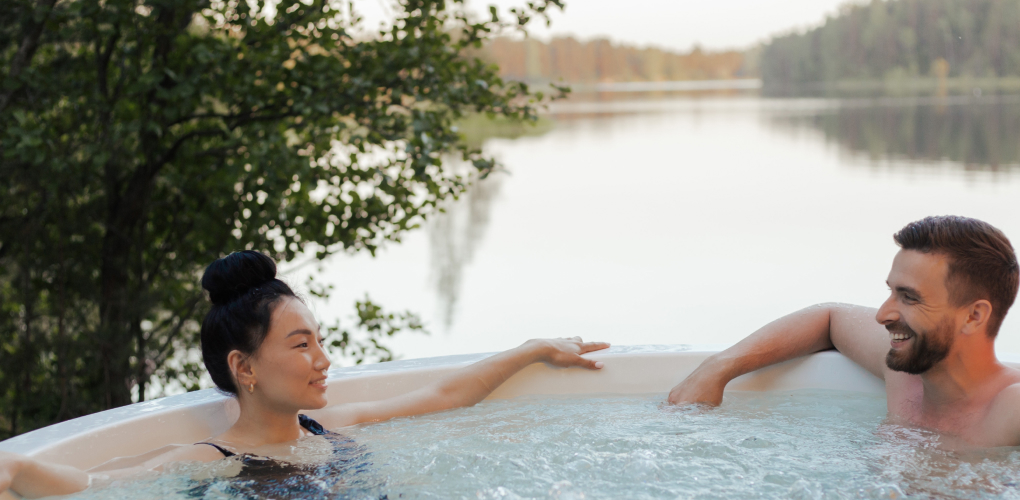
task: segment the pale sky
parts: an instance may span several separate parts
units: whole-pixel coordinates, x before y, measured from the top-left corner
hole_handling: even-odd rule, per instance
[[[600,0],[566,0],[566,11],[554,13],[552,26],[547,30],[541,22],[533,23],[532,35],[544,39],[558,35],[571,35],[585,40],[598,37],[606,37],[616,42],[642,46],[655,46],[666,49],[686,51],[696,44],[709,49],[746,48],[775,34],[821,24],[827,15],[835,14],[847,0],[631,0],[620,1]],[[394,11],[388,5],[388,0],[357,0],[354,7],[369,21],[378,21]],[[483,12],[487,5],[494,4],[504,9],[523,4],[525,0],[468,0],[469,5]]]

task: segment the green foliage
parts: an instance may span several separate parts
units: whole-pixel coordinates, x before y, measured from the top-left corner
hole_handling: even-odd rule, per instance
[[[481,147],[485,140],[495,137],[514,139],[526,136],[540,136],[551,130],[554,125],[552,118],[543,115],[533,122],[523,122],[501,117],[489,117],[484,115],[474,114],[459,119],[455,125],[467,145],[473,147]]]
[[[207,307],[198,280],[205,265],[228,252],[246,248],[263,250],[280,261],[313,252],[319,259],[337,251],[375,251],[384,241],[395,241],[435,210],[436,203],[465,189],[466,181],[442,161],[455,153],[486,174],[496,163],[462,141],[452,124],[465,114],[477,113],[534,123],[539,100],[524,84],[501,81],[494,67],[465,54],[501,30],[520,26],[562,4],[557,0],[543,0],[514,11],[512,23],[502,22],[493,10],[484,21],[470,20],[459,1],[403,0],[393,25],[371,37],[355,36],[360,26],[347,4],[322,0],[272,2],[231,0],[8,0],[0,17],[0,124],[0,406],[7,435],[144,398],[151,380],[194,388],[201,365],[193,354],[199,322]],[[347,343],[345,353],[373,354]],[[364,302],[365,318],[382,315]]]
[[[427,333],[419,317],[411,312],[395,313],[387,313],[366,296],[365,301],[356,301],[357,316],[356,329],[342,328],[339,323],[327,328],[326,339],[331,347],[338,349],[341,355],[354,360],[357,365],[366,362],[381,362],[393,360],[393,352],[382,342],[402,331]]]
[[[338,355],[357,364],[390,361],[394,360],[394,353],[385,343],[388,339],[401,332],[428,334],[419,316],[409,311],[398,313],[386,312],[366,295],[364,301],[355,301],[356,315],[351,327],[344,327],[338,319],[333,325],[324,327],[322,333],[327,346],[330,347],[333,355]],[[310,275],[305,285],[310,295],[322,299],[328,298],[335,285],[316,282],[314,275]]]
[[[823,86],[833,82],[893,81],[915,78],[979,78],[1020,76],[1020,2],[996,0],[873,0],[866,5],[850,4],[843,7],[838,15],[827,19],[823,26],[803,33],[795,33],[775,38],[762,49],[760,66],[766,90],[776,92]]]

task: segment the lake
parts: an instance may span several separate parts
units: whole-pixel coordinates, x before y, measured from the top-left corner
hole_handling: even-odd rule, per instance
[[[483,147],[501,160],[508,171],[489,177],[419,230],[371,255],[336,255],[325,262],[317,278],[337,286],[330,302],[316,305],[315,311],[326,324],[338,317],[349,323],[354,300],[368,295],[389,310],[411,310],[421,315],[432,335],[398,335],[391,343],[401,358],[505,350],[533,337],[575,336],[621,344],[732,344],[773,319],[817,302],[841,301],[878,307],[887,297],[886,277],[896,248],[891,235],[905,224],[928,215],[959,214],[987,220],[1020,245],[1020,101],[1014,97],[847,99],[770,99],[757,97],[632,99],[559,103],[550,109],[554,125],[543,133],[514,139],[490,138]],[[997,343],[1000,352],[1020,352],[1020,311],[1005,321]]]

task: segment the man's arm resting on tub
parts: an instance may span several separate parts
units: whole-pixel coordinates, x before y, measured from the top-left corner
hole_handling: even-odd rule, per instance
[[[785,316],[763,327],[733,346],[708,358],[686,378],[671,390],[667,400],[672,404],[691,403],[721,404],[725,386],[733,379],[741,375],[775,364],[809,354],[834,348],[884,381],[884,358],[889,349],[887,331],[875,319],[876,309],[846,304],[818,304]]]

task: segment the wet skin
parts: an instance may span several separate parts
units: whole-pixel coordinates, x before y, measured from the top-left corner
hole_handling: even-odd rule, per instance
[[[227,361],[236,383],[240,414],[233,426],[225,432],[204,442],[214,442],[235,452],[293,459],[295,440],[312,434],[299,424],[298,413],[317,409],[311,416],[327,429],[452,409],[476,404],[516,373],[533,363],[542,362],[563,368],[574,367],[596,370],[603,368],[602,362],[581,355],[610,347],[606,342],[583,342],[580,337],[530,340],[521,345],[454,371],[409,392],[381,400],[339,404],[326,408],[326,371],[331,365],[323,348],[318,324],[309,310],[300,300],[285,296],[274,308],[267,335],[256,352],[248,354],[235,350],[228,355]],[[0,452],[0,494],[9,488],[31,498],[76,492],[88,487],[90,477],[86,472],[9,453]],[[218,450],[205,444],[183,444],[139,464],[118,463],[116,470],[103,468],[101,476],[122,477],[148,470],[161,470],[164,464],[180,461],[208,462],[224,458]],[[232,474],[240,469],[219,471]]]
[[[1020,371],[1003,365],[994,356],[994,340],[988,338],[986,327],[991,305],[973,303],[962,306],[954,303],[947,287],[948,263],[944,256],[902,250],[896,256],[888,279],[891,295],[876,313],[876,320],[883,325],[904,324],[915,333],[904,340],[890,331],[887,358],[902,359],[917,355],[918,344],[926,341],[930,343],[947,342],[951,344],[944,358],[922,374],[910,374],[883,366],[881,376],[885,379],[889,414],[893,420],[936,430],[977,446],[1011,446],[1020,444],[1020,425],[1015,416],[1020,407]]]
[[[893,421],[936,430],[958,445],[983,447],[1020,446],[1020,371],[1000,364],[994,353],[994,341],[987,332],[992,307],[988,300],[978,298],[962,304],[953,300],[947,287],[948,261],[941,255],[902,249],[895,257],[887,280],[891,294],[879,309],[843,304],[820,304],[778,319],[726,350],[709,358],[670,392],[668,399],[673,404],[694,402],[720,405],[726,383],[740,375],[803,355],[834,348],[885,381],[889,414]]]

